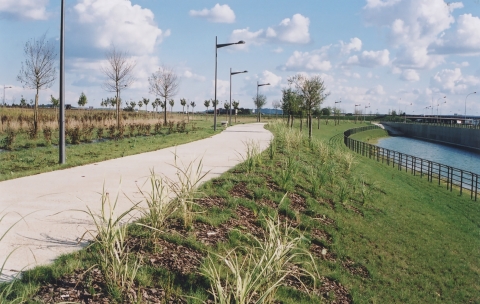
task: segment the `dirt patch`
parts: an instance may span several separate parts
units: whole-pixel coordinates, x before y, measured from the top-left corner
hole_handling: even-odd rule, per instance
[[[325,243],[331,244],[332,242],[332,236],[323,230],[317,229],[312,229],[311,233],[311,237],[312,239],[316,239],[320,241],[327,242]]]
[[[366,267],[357,263],[356,264],[353,260],[347,259],[343,261],[342,262],[342,266],[349,272],[354,275],[356,275],[365,278],[369,278],[370,274]]]
[[[336,254],[332,252],[328,248],[321,245],[315,244],[311,244],[310,248],[310,252],[314,255],[322,259],[332,262],[336,262]]]
[[[278,214],[280,221],[282,224],[285,223],[287,224],[287,226],[295,228],[299,226],[299,224],[295,219],[291,219],[291,218],[283,214]]]
[[[336,226],[336,224],[334,220],[325,215],[318,215],[313,218],[321,223],[321,224],[329,226]]]
[[[280,187],[275,182],[271,180],[267,180],[266,185],[266,186],[270,191],[275,192],[280,192],[282,191]]]
[[[269,207],[276,210],[278,207],[278,205],[273,201],[268,199],[262,198],[262,199],[255,202],[258,204],[264,206]]]
[[[253,196],[250,190],[247,189],[247,184],[244,182],[239,182],[241,183],[237,183],[229,192],[232,197],[239,198],[245,198],[251,200],[253,199]]]
[[[145,260],[154,266],[160,266],[172,271],[185,275],[186,274],[197,272],[201,259],[203,259],[203,255],[199,252],[195,250],[182,245],[171,243],[162,239],[157,239],[156,244],[160,249],[160,253],[151,253],[145,256]]]
[[[217,207],[221,209],[222,209],[225,207],[226,203],[225,199],[221,197],[205,197],[196,200],[195,203],[203,207],[208,208]]]
[[[289,193],[288,198],[289,196],[290,202],[290,207],[295,210],[298,211],[302,212],[306,210],[307,209],[306,200],[304,197],[295,193]]]
[[[335,204],[333,200],[329,198],[325,199],[322,200],[318,202],[321,203],[319,204],[325,205],[331,209],[334,210],[335,208]]]

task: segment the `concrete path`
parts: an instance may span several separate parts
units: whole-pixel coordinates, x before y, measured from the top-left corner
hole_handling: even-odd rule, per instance
[[[113,202],[118,192],[118,214],[132,206],[131,200],[138,202],[140,198],[138,187],[148,190],[147,181],[153,168],[157,175],[176,179],[176,170],[173,166],[175,152],[180,162],[186,165],[193,161],[198,162],[201,158],[203,165],[203,172],[209,172],[203,181],[216,177],[241,162],[246,150],[245,142],[250,141],[258,143],[261,150],[266,149],[272,137],[271,133],[264,129],[264,123],[231,126],[221,133],[206,139],[170,148],[106,161],[83,166],[0,182],[0,216],[7,214],[0,222],[0,237],[14,223],[24,216],[25,218],[14,226],[0,243],[0,266],[6,259],[9,253],[16,249],[7,261],[2,275],[2,279],[7,279],[22,270],[49,263],[61,254],[73,252],[86,245],[85,241],[79,244],[78,241],[87,229],[93,228],[91,219],[85,214],[77,210],[87,210],[87,206],[93,210],[100,210],[101,202],[101,194],[103,186]]]

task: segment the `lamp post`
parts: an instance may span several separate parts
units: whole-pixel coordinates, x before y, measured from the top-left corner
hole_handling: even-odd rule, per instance
[[[464,118],[466,124],[466,102],[469,95],[476,94],[476,92],[471,92],[473,93],[470,93],[466,96],[465,101],[465,107]]]
[[[65,81],[64,58],[64,32],[65,28],[64,26],[65,20],[65,16],[64,12],[65,8],[65,0],[61,0],[61,14],[60,37],[60,62],[59,93],[59,164],[65,164],[66,160],[65,149]]]
[[[404,123],[406,123],[406,109],[408,105],[405,106],[404,117]],[[412,103],[409,104],[412,105]]]
[[[259,84],[257,80],[257,97],[256,96],[257,100],[256,98],[257,102],[257,108],[259,111],[258,116],[257,120],[258,118],[258,122],[260,122],[260,114],[261,116],[260,109],[258,107],[258,101],[259,89],[258,89],[261,85],[262,86],[270,85],[270,83],[263,84]]]
[[[361,106],[361,104],[355,104],[354,112],[356,120],[355,118],[355,125],[357,123],[357,119],[358,117],[356,112],[356,108],[357,106]]]
[[[244,40],[243,42],[242,40],[235,43],[218,44],[217,37],[216,35],[215,42],[215,77],[214,102],[215,100],[214,109],[214,131],[216,131],[217,108],[217,49],[220,48],[232,45],[241,44],[245,44]]]
[[[366,106],[365,107],[364,119],[364,123],[365,123],[366,109],[371,107],[370,106],[370,105]]]
[[[5,99],[5,89],[9,88],[13,88],[10,86],[7,87],[5,84],[3,87],[3,106],[7,105],[6,104]]]
[[[247,70],[239,72],[232,72],[232,70],[230,67],[230,110],[229,121],[229,125],[231,125],[232,108],[232,101],[231,97],[232,85],[232,75],[234,75],[242,73],[246,73],[248,72]]]
[[[335,107],[334,111],[336,111],[336,105],[337,103],[341,103],[341,100],[337,101],[335,101]],[[336,115],[338,115],[337,119],[337,123],[334,125],[338,124],[339,126],[339,113]]]
[[[438,103],[437,106],[437,123],[438,121],[439,111],[439,107],[441,104],[445,104],[447,102],[445,101],[442,103]]]

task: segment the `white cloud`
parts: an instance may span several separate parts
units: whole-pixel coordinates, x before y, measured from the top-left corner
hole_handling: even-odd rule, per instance
[[[166,37],[170,35],[170,30],[163,31],[155,25],[153,12],[138,5],[132,5],[131,1],[127,0],[79,0],[74,7],[74,24],[70,34],[73,52],[80,57],[86,56],[84,52],[88,47],[90,53],[92,47],[103,52],[115,45],[118,49],[128,52],[133,55],[142,55],[152,53],[156,45],[160,43]]]
[[[45,20],[48,18],[48,14],[46,11],[46,7],[49,1],[50,0],[0,0],[0,16],[4,15],[11,16],[23,19],[41,20]]]
[[[441,0],[403,0],[405,1],[393,0],[384,1],[378,0],[368,0],[366,5],[363,9],[363,13],[366,23],[370,25],[388,29],[387,34],[388,40],[392,46],[398,49],[396,56],[392,63],[403,68],[432,68],[444,62],[443,56],[436,54],[432,54],[428,52],[429,46],[434,43],[454,23],[453,10],[464,6],[460,3],[452,3],[448,4]]]
[[[205,81],[206,78],[205,77],[201,75],[195,74],[188,70],[187,70],[183,73],[183,77],[190,79],[202,81]]]
[[[304,44],[310,42],[310,38],[309,29],[310,22],[309,18],[304,16],[300,14],[296,14],[291,18],[286,18],[281,21],[279,25],[273,27],[269,27],[266,32],[266,37],[270,39],[277,39],[282,42],[292,43],[297,44]]]
[[[208,21],[218,23],[231,23],[235,22],[235,14],[233,10],[229,6],[225,4],[221,5],[217,3],[213,8],[209,9],[203,8],[205,9],[197,11],[195,10],[190,10],[189,15],[195,17],[200,17],[207,18]]]
[[[264,71],[263,71],[261,76],[259,77],[259,81],[262,83],[270,83],[270,87],[275,87],[281,83],[282,77],[275,74],[267,70],[266,70]]]
[[[470,66],[470,63],[466,61],[464,61],[460,63],[454,62],[451,63],[456,67],[466,67]]]
[[[443,92],[448,92],[452,94],[467,94],[474,91],[477,91],[480,84],[480,77],[472,76],[464,76],[459,68],[455,68],[454,70],[444,69],[437,73],[431,78],[430,82],[430,86],[438,89]]]
[[[283,69],[291,71],[299,71],[303,70],[310,71],[326,71],[330,70],[332,66],[330,61],[328,59],[328,55],[327,53],[330,47],[331,46],[325,46],[320,49],[309,52],[305,52],[295,51],[288,59]]]
[[[432,47],[432,51],[442,54],[480,54],[480,18],[473,16],[470,14],[465,14],[458,17],[455,31],[450,31],[435,44]]]
[[[272,51],[275,53],[282,53],[283,52],[283,48],[279,47],[275,49]]]
[[[419,75],[415,70],[411,69],[405,69],[402,73],[400,77],[401,80],[412,82],[418,81],[420,80],[420,76]]]
[[[225,80],[217,79],[217,100],[219,100],[219,105],[216,106],[218,107],[222,106],[221,104],[224,99],[229,97],[230,89],[230,82],[229,80]],[[215,83],[213,79],[212,83],[212,87],[211,96],[215,95],[214,94],[214,85]]]
[[[389,64],[389,51],[386,49],[379,51],[363,51],[359,56],[355,55],[348,58],[346,62],[347,65],[357,65],[365,67],[372,67],[385,66]]]
[[[378,85],[374,87],[368,90],[367,90],[366,94],[369,95],[382,95],[386,94],[382,85]]]
[[[266,30],[262,29],[255,31],[250,31],[250,28],[239,29],[235,29],[230,36],[230,41],[236,41],[243,40],[247,42],[245,45],[238,45],[235,47],[242,49],[247,49],[251,45],[260,45],[266,43],[277,43],[279,42],[297,44],[305,44],[310,42],[309,26],[310,22],[309,18],[305,17],[300,14],[295,14],[291,19],[287,18],[281,21],[279,25],[267,28]]]
[[[359,38],[355,37],[350,39],[350,43],[345,43],[342,41],[340,41],[341,53],[344,54],[350,54],[350,52],[355,51],[360,51],[362,47],[362,42]]]

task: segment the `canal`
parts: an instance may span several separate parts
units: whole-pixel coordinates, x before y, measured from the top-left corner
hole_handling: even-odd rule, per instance
[[[449,166],[479,174],[480,174],[480,154],[473,152],[464,150],[451,146],[438,144],[405,137],[395,136],[393,137],[381,138],[376,145],[380,147],[397,151],[403,153],[422,158],[435,162],[444,164]]]

